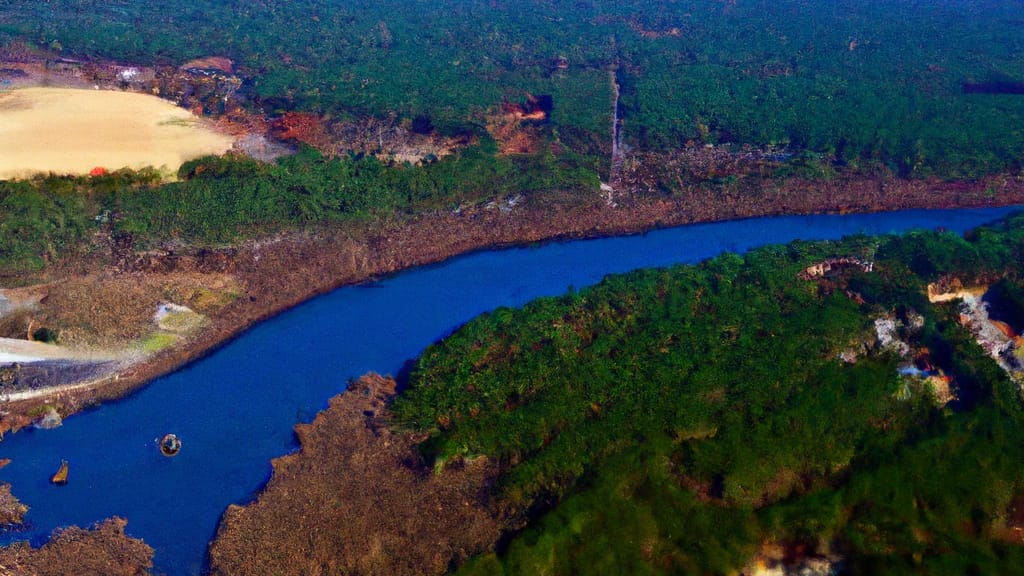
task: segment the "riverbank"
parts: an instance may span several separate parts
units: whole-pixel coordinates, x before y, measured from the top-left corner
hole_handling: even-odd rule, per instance
[[[315,296],[344,285],[360,283],[410,267],[435,263],[472,251],[559,239],[596,237],[639,233],[655,228],[703,222],[795,213],[871,212],[902,209],[1001,206],[1024,203],[1024,180],[1018,175],[1005,175],[968,183],[864,177],[829,181],[770,181],[773,187],[751,192],[693,187],[675,196],[621,194],[616,197],[617,207],[609,207],[597,191],[587,203],[576,196],[527,198],[515,203],[497,202],[458,210],[370,223],[352,223],[313,231],[291,232],[221,250],[168,251],[118,259],[117,270],[106,270],[107,276],[140,277],[199,271],[227,275],[237,281],[237,298],[212,313],[206,326],[181,344],[167,348],[138,363],[110,375],[102,385],[63,394],[7,403],[0,421],[0,432],[19,427],[43,404],[59,404],[62,415],[69,415],[87,406],[123,396],[147,382],[207,354],[251,326]],[[76,271],[83,263],[63,263],[58,270]]]
[[[435,474],[420,458],[416,446],[423,438],[390,429],[387,405],[395,395],[396,382],[370,373],[352,384],[344,393],[330,400],[330,407],[309,424],[298,424],[295,429],[302,451],[273,460],[274,475],[257,501],[247,506],[229,506],[210,550],[211,575],[313,574],[326,567],[329,573],[400,575],[438,574],[492,548],[502,530],[501,510],[491,509],[490,485],[498,467],[484,459]]]
[[[126,520],[118,518],[113,518],[96,524],[90,529],[71,527],[57,531],[47,543],[39,548],[33,548],[25,541],[0,548],[0,574],[85,575],[104,574],[114,576],[141,576],[148,573],[152,567],[153,549],[140,540],[125,535]]]
[[[907,211],[869,215],[782,217],[663,229],[647,234],[579,242],[553,242],[510,250],[484,251],[335,291],[260,324],[206,357],[120,400],[71,418],[59,429],[12,434],[0,446],[12,462],[2,476],[32,510],[27,518],[33,525],[23,536],[41,540],[55,527],[71,524],[85,526],[114,514],[130,518],[132,534],[159,550],[155,561],[159,569],[176,575],[201,572],[204,552],[227,505],[249,501],[266,483],[269,461],[296,450],[294,423],[308,421],[357,376],[371,370],[401,375],[408,359],[415,358],[433,342],[481,313],[504,306],[520,307],[539,297],[563,294],[568,286],[590,287],[607,274],[623,274],[635,269],[698,262],[730,249],[744,253],[757,246],[806,239],[836,239],[845,234],[881,234],[919,228],[949,227],[951,237],[1008,214],[1008,209],[979,210]],[[155,441],[170,431],[183,440],[182,454],[170,460],[160,455]],[[43,482],[63,458],[72,462],[72,477],[67,486],[53,488]],[[178,488],[191,485],[189,498],[181,499]],[[167,526],[189,526],[189,530],[168,530]],[[796,250],[811,249],[808,243],[797,243]],[[111,487],[97,492],[93,486]]]
[[[963,331],[943,341],[921,328],[957,322],[957,307],[921,305],[925,278],[941,272],[973,285],[980,270],[1016,279],[1013,245],[1021,246],[1019,218],[964,238],[931,233],[769,246],[747,252],[740,247],[747,233],[773,221],[809,238],[817,220],[833,231],[884,233],[898,220],[924,227],[938,225],[940,213],[915,212],[867,217],[789,218],[690,227],[631,238],[574,244],[611,263],[622,254],[656,253],[660,237],[670,253],[693,263],[735,241],[743,257],[725,255],[704,265],[634,272],[583,288],[573,297],[550,298],[480,316],[416,358],[405,393],[393,404],[368,404],[365,381],[352,383],[312,424],[295,427],[302,451],[274,461],[274,475],[251,506],[228,508],[209,553],[215,573],[248,574],[275,561],[346,567],[364,556],[359,547],[395,537],[391,519],[406,514],[422,491],[413,486],[405,498],[369,488],[424,468],[421,459],[435,459],[434,471],[446,475],[467,453],[475,464],[490,457],[503,471],[496,497],[525,507],[522,494],[534,490],[546,511],[550,494],[574,494],[524,533],[510,528],[498,555],[474,562],[471,574],[518,573],[526,566],[586,564],[604,553],[619,566],[709,567],[706,558],[683,556],[699,546],[680,545],[678,518],[694,518],[693,542],[746,542],[730,550],[734,571],[752,557],[769,565],[830,564],[842,554],[834,543],[850,532],[832,530],[781,560],[759,545],[773,538],[788,543],[797,521],[777,512],[804,494],[831,519],[859,513],[851,506],[840,509],[829,489],[865,485],[849,477],[883,473],[859,467],[846,444],[886,436],[873,425],[875,414],[921,422],[944,401],[928,380],[899,378],[890,338],[871,328],[881,312],[905,341],[904,360],[952,367],[946,389],[970,391],[972,373],[960,355],[991,368]],[[377,290],[346,289],[289,314],[316,339],[322,302],[336,302],[339,318],[358,305],[405,307],[396,297],[430,308],[438,303],[401,286],[406,278],[427,276],[435,294],[459,294],[438,280],[474,285],[484,275],[483,259],[517,290],[534,270],[529,254],[556,254],[542,269],[564,287],[558,268],[586,268],[556,244],[532,250],[482,254],[383,282]],[[878,266],[851,267],[808,279],[806,266],[827,256],[860,254]],[[821,433],[808,435],[766,422],[815,422],[824,396],[836,399],[823,410],[849,422],[815,428]],[[346,348],[401,331],[393,322],[364,320],[365,333],[337,344]],[[387,451],[411,429],[431,435],[410,458],[393,458]],[[787,518],[784,526],[766,520],[755,537],[733,518],[774,507],[767,518]],[[701,478],[689,455],[703,449],[727,455]],[[758,395],[773,407],[750,419],[730,419]],[[746,383],[764,373],[801,392],[792,394]],[[957,349],[955,359],[932,360],[922,342]],[[445,542],[453,533],[413,532],[408,548],[425,541]],[[783,442],[749,443],[768,427],[785,431]],[[947,494],[970,485],[975,476],[948,474]],[[1002,530],[1006,500],[992,505],[991,524]],[[715,474],[722,469],[743,480],[713,489]],[[336,539],[331,550],[330,535],[351,533],[353,521],[377,528]],[[279,323],[275,320],[230,348],[235,351]],[[655,506],[673,510],[671,524],[652,518]],[[965,227],[943,220],[957,236],[982,223],[980,218]],[[873,220],[888,225],[840,227],[840,222]],[[960,420],[969,409],[957,407],[943,413],[951,421]],[[370,454],[352,465],[340,460],[354,452]],[[917,471],[906,475],[907,485],[919,489]],[[455,502],[437,507],[438,513],[463,509]],[[737,454],[748,460],[741,469],[727,456]],[[907,462],[929,471],[934,460]],[[505,290],[492,281],[484,292],[498,294]],[[797,458],[772,458],[771,453],[808,454]],[[448,548],[438,546],[437,553],[458,561]],[[869,441],[861,451],[889,449]],[[681,494],[685,506],[664,505]],[[560,492],[567,476],[579,482]],[[422,562],[422,573],[443,573]],[[1012,410],[1016,388],[1004,397]],[[839,464],[820,465],[823,453]],[[618,470],[611,482],[601,468]],[[1003,466],[1005,477],[1013,478],[1013,466]],[[703,508],[709,515],[678,513]],[[454,309],[463,298],[446,298]],[[764,358],[779,360],[766,369]],[[344,489],[354,481],[362,490]],[[715,247],[695,254],[706,243]]]

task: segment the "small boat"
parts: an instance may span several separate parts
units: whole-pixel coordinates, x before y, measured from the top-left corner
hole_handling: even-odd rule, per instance
[[[176,455],[180,451],[181,445],[181,441],[173,434],[167,434],[160,440],[159,445],[161,453],[165,456],[171,457]]]
[[[67,460],[62,460],[61,464],[59,468],[55,474],[51,478],[51,483],[58,485],[63,485],[67,483],[68,479],[69,464]]]

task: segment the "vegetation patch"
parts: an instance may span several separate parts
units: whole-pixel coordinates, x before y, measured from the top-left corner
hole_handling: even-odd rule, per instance
[[[155,332],[144,338],[141,344],[143,352],[150,354],[158,352],[174,345],[179,339],[178,335],[161,332]]]
[[[482,456],[501,465],[497,499],[511,507],[527,528],[510,531],[507,547],[464,565],[464,573],[728,573],[748,565],[766,541],[800,552],[787,562],[828,564],[838,557],[854,572],[997,573],[1000,566],[1024,563],[1024,549],[1005,543],[1013,498],[1024,491],[1019,475],[1024,424],[1020,389],[961,325],[957,303],[929,303],[927,284],[955,275],[969,286],[986,277],[1016,287],[1024,270],[1024,218],[1019,216],[963,237],[930,233],[762,248],[741,257],[728,254],[701,264],[613,276],[591,289],[533,302],[521,310],[500,309],[476,319],[425,352],[410,373],[408,388],[391,406],[397,423],[429,438],[419,446],[425,457],[445,467]],[[953,401],[946,405],[899,367],[924,349],[929,368],[949,377]],[[811,277],[806,270],[824,261],[857,261]],[[875,335],[877,322],[888,325],[888,345]]]

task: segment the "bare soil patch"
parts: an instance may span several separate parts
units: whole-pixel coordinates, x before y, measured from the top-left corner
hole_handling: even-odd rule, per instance
[[[232,147],[233,137],[210,130],[206,122],[172,103],[150,95],[117,91],[35,87],[0,92],[0,179],[24,177],[41,172],[85,174],[99,166],[107,169],[156,167],[173,174],[184,161],[203,155],[223,153]]]

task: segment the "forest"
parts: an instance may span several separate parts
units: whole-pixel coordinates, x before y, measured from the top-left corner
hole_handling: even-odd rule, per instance
[[[90,238],[96,231],[129,238],[140,248],[170,241],[181,241],[200,246],[216,245],[291,229],[444,209],[457,210],[461,204],[533,193],[596,189],[597,177],[573,154],[514,157],[496,157],[492,140],[485,141],[422,167],[386,164],[371,156],[326,158],[310,147],[270,164],[235,156],[199,158],[182,165],[177,182],[163,183],[155,170],[122,170],[99,176],[82,177],[45,175],[22,181],[0,181],[0,275],[18,276],[45,268],[48,262],[89,249]]]
[[[337,118],[397,115],[408,120],[424,116],[443,134],[482,125],[501,101],[519,102],[525,93],[553,96],[548,135],[582,155],[604,157],[610,149],[611,97],[609,70],[623,90],[620,113],[625,144],[643,150],[675,149],[689,142],[736,146],[746,144],[793,153],[815,152],[844,167],[884,166],[904,176],[966,178],[1019,167],[1024,145],[1024,100],[1012,90],[973,90],[971,86],[1015,86],[1023,82],[1024,24],[1016,1],[886,0],[820,3],[812,0],[676,0],[659,3],[597,0],[458,1],[352,0],[243,1],[197,0],[193,2],[105,0],[9,0],[0,7],[0,44],[22,42],[72,57],[97,57],[128,63],[178,65],[197,56],[222,55],[235,60],[252,107],[271,115],[299,109]]]
[[[153,171],[120,171],[92,178],[49,175],[0,183],[0,274],[14,277],[85,249],[96,230],[130,236],[139,248],[169,242],[210,245],[298,227],[356,219],[387,219],[521,195],[563,194],[584,203],[610,175],[613,78],[619,89],[623,148],[629,153],[652,152],[650,165],[636,171],[654,182],[644,194],[680,194],[683,186],[714,187],[735,177],[704,165],[700,150],[728,156],[727,167],[746,154],[765,159],[755,169],[766,188],[788,177],[827,181],[840,174],[973,181],[993,173],[1018,174],[1024,151],[1024,99],[1009,88],[1020,84],[1024,24],[1013,2],[883,0],[820,4],[808,0],[752,1],[682,0],[654,4],[597,0],[509,3],[489,1],[425,2],[352,0],[141,2],[106,0],[10,0],[0,5],[0,58],[28,47],[50,55],[175,67],[196,56],[224,55],[235,61],[247,107],[271,119],[287,112],[309,112],[331,122],[378,118],[414,129],[458,136],[466,143],[451,155],[411,164],[360,152],[323,155],[304,146],[293,156],[262,164],[236,155],[194,160],[180,169],[177,182],[162,182]],[[542,123],[526,126],[540,143],[530,152],[504,153],[487,125],[504,103],[521,103],[529,93],[550,98],[550,114]],[[684,149],[682,166],[660,173],[665,155]]]
[[[770,247],[701,263],[611,277],[595,287],[484,315],[430,348],[417,360],[393,409],[396,426],[425,436],[420,453],[439,470],[475,458],[490,458],[503,470],[493,497],[512,512],[501,547],[459,568],[464,574],[585,573],[728,573],[739,569],[771,542],[799,557],[838,558],[850,573],[931,574],[999,573],[1007,566],[1023,566],[1024,424],[1019,380],[996,365],[961,321],[958,303],[929,303],[928,284],[986,284],[993,315],[1020,334],[1024,329],[1024,217],[1018,216],[962,237],[938,232]],[[185,4],[168,0],[7,0],[0,5],[0,58],[19,45],[67,57],[173,67],[211,54],[234,59],[249,111],[270,117],[306,111],[331,120],[382,118],[466,138],[467,146],[417,165],[360,154],[325,155],[309,146],[269,163],[232,155],[191,160],[168,183],[154,170],[118,170],[94,176],[43,175],[0,183],[0,280],[26,283],[54,260],[91,252],[96,235],[122,239],[140,250],[165,242],[207,247],[304,227],[397,218],[517,196],[593,193],[609,177],[613,87],[619,86],[622,141],[627,150],[666,154],[686,147],[760,151],[785,166],[763,178],[828,178],[837,171],[970,181],[1002,171],[1019,176],[1024,152],[1024,22],[1019,3],[1006,0],[861,0],[827,3],[810,0],[571,0],[382,0],[195,0]],[[527,94],[550,97],[551,115],[536,127],[545,145],[530,153],[503,154],[486,124],[503,102],[522,102]],[[836,255],[874,263],[808,278],[807,267]],[[891,326],[907,350],[883,344],[878,322]],[[948,403],[933,382],[947,376],[955,399]]]
[[[514,510],[506,541],[497,552],[477,558],[461,569],[464,574],[588,573],[709,574],[736,573],[769,542],[785,548],[791,562],[810,557],[832,558],[842,573],[931,574],[993,574],[1024,565],[1020,528],[1024,528],[1022,372],[1005,372],[988,356],[962,321],[958,302],[932,304],[926,295],[927,284],[963,285],[990,284],[990,314],[1019,330],[1024,329],[1024,215],[961,236],[923,231],[900,237],[854,237],[839,241],[765,247],[743,256],[728,253],[699,265],[640,271],[607,278],[595,287],[480,316],[426,351],[416,364],[393,408],[396,425],[430,436],[419,448],[437,470],[482,456],[500,463],[502,471],[494,498]],[[809,265],[839,255],[874,262],[871,271],[849,266],[815,278],[804,273]],[[948,378],[955,398],[944,397],[933,384],[935,374]],[[887,340],[879,326],[892,321],[894,340]],[[923,365],[931,377],[905,367]]]

